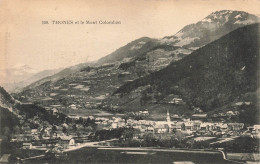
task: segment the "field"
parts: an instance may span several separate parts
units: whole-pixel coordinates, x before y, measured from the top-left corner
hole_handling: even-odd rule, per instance
[[[134,149],[128,148],[109,149],[95,148],[84,148],[65,154],[61,157],[50,163],[143,163],[156,163],[154,164],[163,163],[171,163],[180,161],[184,162],[185,161],[189,161],[195,163],[204,164],[215,163],[217,164],[234,163],[229,161],[224,160],[222,154],[219,152],[210,152],[196,151],[178,150],[176,151],[168,149],[155,149],[149,148],[151,149],[139,148],[141,149],[135,148]],[[33,161],[28,161],[28,163],[48,163],[51,161],[41,160]]]

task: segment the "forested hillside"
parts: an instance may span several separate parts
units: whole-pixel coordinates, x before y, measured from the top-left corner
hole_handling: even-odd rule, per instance
[[[257,78],[259,55],[259,24],[253,24],[255,25],[250,25],[240,28],[221,38],[201,48],[179,61],[172,63],[166,68],[154,73],[149,76],[141,78],[120,87],[115,93],[119,93],[125,95],[141,86],[144,86],[149,84],[155,88],[165,96],[172,93],[179,93],[185,100],[185,101],[200,107],[205,111],[209,111],[233,101],[244,94],[251,92],[256,92],[257,88]]]

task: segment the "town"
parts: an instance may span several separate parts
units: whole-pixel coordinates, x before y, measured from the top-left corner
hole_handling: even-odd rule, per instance
[[[260,125],[254,125],[246,128],[243,123],[206,122],[201,121],[206,117],[206,114],[196,114],[192,115],[192,118],[186,119],[181,119],[177,114],[170,114],[168,110],[165,116],[165,121],[137,120],[131,118],[115,117],[108,118],[104,117],[96,117],[92,116],[82,117],[75,115],[69,115],[67,120],[70,120],[60,126],[51,125],[47,122],[39,123],[40,127],[33,129],[28,126],[23,128],[22,132],[14,135],[11,141],[14,142],[22,142],[22,149],[41,150],[47,150],[54,149],[59,152],[66,151],[70,149],[80,148],[85,144],[92,141],[98,141],[103,140],[95,136],[95,132],[102,130],[112,131],[113,130],[122,128],[129,129],[134,129],[135,131],[134,135],[132,135],[131,139],[141,140],[145,134],[151,134],[160,135],[165,134],[170,135],[179,132],[183,134],[184,138],[192,138],[196,141],[211,141],[211,143],[218,143],[229,141],[240,136],[248,136],[252,138],[259,138],[260,130]],[[138,115],[149,115],[149,111],[139,111]],[[54,116],[58,114],[57,110],[50,110]],[[37,118],[30,120],[37,124]],[[176,117],[180,120],[175,121]],[[23,120],[23,116],[21,116],[21,121]],[[108,140],[112,138],[104,138]]]

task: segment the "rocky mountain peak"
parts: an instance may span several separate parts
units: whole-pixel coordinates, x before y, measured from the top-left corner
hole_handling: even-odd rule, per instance
[[[230,32],[238,28],[246,25],[255,23],[260,21],[260,18],[256,16],[242,11],[223,10],[219,11],[216,11],[212,13],[200,21],[194,24],[191,24],[186,26],[174,35],[165,37],[160,41],[164,44],[178,46],[191,49],[196,49],[205,45],[208,43],[220,38],[220,37],[225,35]]]

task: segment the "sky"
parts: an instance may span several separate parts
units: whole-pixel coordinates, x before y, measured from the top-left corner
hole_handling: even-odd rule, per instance
[[[13,67],[25,64],[38,71],[48,69],[53,69],[71,66],[77,64],[96,60],[109,54],[119,48],[134,40],[144,36],[155,38],[160,38],[173,35],[186,25],[196,22],[204,18],[212,12],[220,10],[234,10],[245,11],[260,16],[260,0],[180,0],[94,0],[11,0],[0,0],[0,70],[4,70]],[[86,24],[75,24],[75,22],[80,21],[86,22],[87,20],[92,21],[120,21],[122,24],[98,24],[94,25]],[[53,24],[52,21],[73,21],[73,24]],[[42,24],[42,21],[48,21],[50,24]]]

